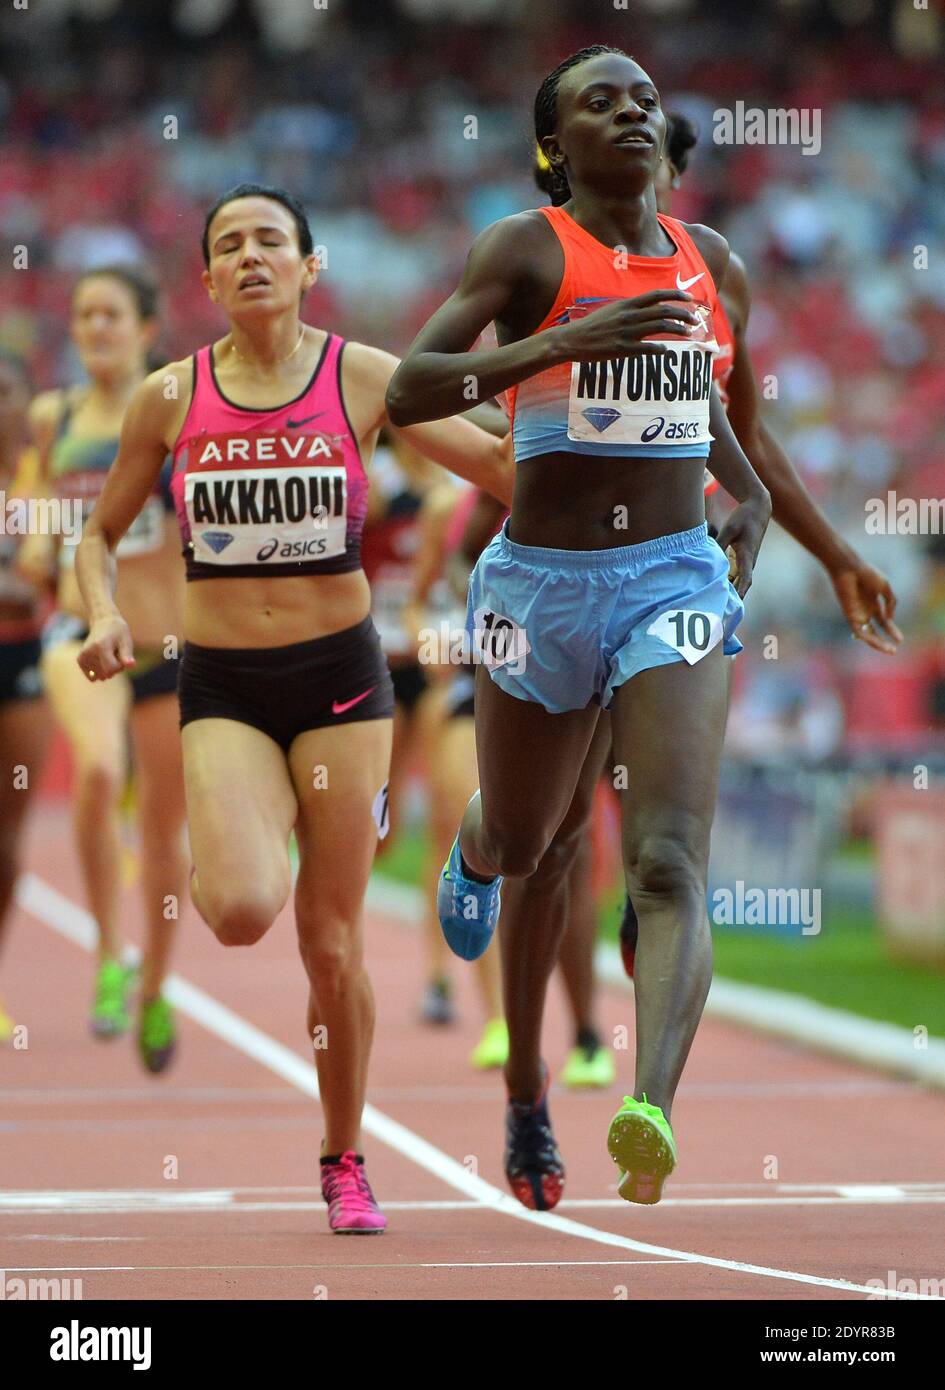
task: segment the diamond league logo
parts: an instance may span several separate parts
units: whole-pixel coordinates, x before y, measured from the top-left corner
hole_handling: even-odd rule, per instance
[[[602,433],[620,418],[620,413],[617,409],[602,407],[587,407],[582,412],[583,416],[597,431]]]
[[[201,533],[201,537],[213,551],[217,554],[221,553],[234,539],[233,534],[221,531],[205,531]]]

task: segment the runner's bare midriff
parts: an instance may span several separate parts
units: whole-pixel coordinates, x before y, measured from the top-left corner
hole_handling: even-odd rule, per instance
[[[201,646],[231,648],[276,647],[308,641],[350,628],[363,620],[370,610],[370,591],[363,569],[339,574],[258,578],[215,578],[211,580],[191,580],[186,589],[184,630],[187,639]]]
[[[705,520],[704,485],[705,468],[703,459],[591,457],[561,452],[540,455],[517,462],[515,489],[509,535],[515,543],[550,548],[589,550],[631,545],[698,526]]]

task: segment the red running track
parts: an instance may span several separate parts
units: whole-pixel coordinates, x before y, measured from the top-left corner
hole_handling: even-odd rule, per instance
[[[568,1093],[553,1087],[550,1109],[569,1173],[565,1199],[553,1215],[528,1214],[506,1194],[502,1170],[503,1096],[499,1077],[471,1072],[466,1062],[480,1023],[472,979],[457,961],[462,1022],[451,1030],[430,1030],[414,1021],[422,971],[419,935],[395,916],[371,915],[367,952],[379,1008],[365,1148],[371,1180],[391,1223],[381,1238],[332,1237],[316,1183],[320,1117],[305,1047],[305,985],[288,913],[252,950],[223,950],[187,905],[177,962],[182,1047],[172,1072],[153,1079],[140,1068],[131,1039],[94,1042],[85,1025],[92,980],[90,957],[75,938],[88,932],[65,815],[44,806],[32,822],[24,877],[3,960],[3,994],[15,1019],[28,1027],[28,1047],[0,1051],[0,1265],[10,1276],[82,1279],[86,1299],[349,1299],[865,1299],[874,1285],[944,1278],[945,1104],[938,1094],[710,1019],[702,1024],[674,1111],[681,1162],[660,1206],[642,1209],[619,1201],[604,1135],[622,1092]],[[547,1022],[546,1059],[559,1071],[569,1044],[565,1013],[556,987]],[[631,993],[607,990],[601,1000],[602,1022],[633,1034]],[[632,1076],[631,1054],[617,1053],[622,1085]],[[128,922],[135,937],[136,896],[128,890]]]

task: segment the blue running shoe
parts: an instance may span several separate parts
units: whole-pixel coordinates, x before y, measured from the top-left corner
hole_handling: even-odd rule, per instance
[[[494,934],[499,919],[501,876],[496,876],[489,884],[468,879],[462,872],[462,860],[457,836],[441,874],[437,894],[437,908],[439,920],[448,945],[455,955],[469,961],[479,958],[486,950]]]

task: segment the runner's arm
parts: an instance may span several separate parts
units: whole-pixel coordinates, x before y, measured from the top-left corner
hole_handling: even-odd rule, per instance
[[[55,390],[41,393],[31,402],[28,412],[29,433],[36,456],[36,466],[28,486],[28,496],[41,501],[51,500],[49,469],[50,454],[65,404],[64,392]],[[53,590],[56,584],[58,551],[61,537],[53,532],[32,532],[24,538],[18,550],[14,563],[14,571],[39,590]]]
[[[425,499],[418,516],[419,541],[411,568],[412,588],[410,605],[421,608],[426,604],[432,586],[442,574],[445,556],[445,540],[449,520],[459,500],[459,492],[452,484],[445,483],[432,489]]]
[[[750,290],[744,264],[733,254],[725,278],[725,289],[735,302],[737,312],[732,322],[735,341],[734,361],[728,384],[730,422],[754,469],[771,494],[773,518],[827,569],[842,609],[854,635],[876,649],[893,655],[903,637],[893,621],[897,598],[887,577],[864,561],[840,535],[814,501],[785,452],[763,419],[759,394],[745,337],[750,310]],[[880,631],[872,630],[872,621]]]
[[[9,566],[0,564],[0,619],[17,619],[28,616],[32,611],[45,586],[34,582],[17,568],[15,562]],[[29,500],[37,496],[39,459],[37,448],[30,446],[21,453],[17,467],[6,495],[7,504],[14,501],[28,506]],[[23,541],[18,548],[22,551]]]
[[[765,505],[770,516],[771,501],[767,490],[755,471],[736,437],[721,401],[717,387],[713,382],[710,397],[710,431],[713,437],[706,465],[730,495],[740,503],[753,500]]]
[[[177,398],[167,400],[165,391],[169,366],[145,379],[132,398],[122,424],[118,453],[108,473],[103,489],[83,529],[83,536],[76,553],[76,574],[90,625],[100,619],[120,616],[114,599],[116,578],[115,548],[140,512],[153,491],[168,452],[168,444],[165,437],[169,422],[178,406]]]
[[[540,333],[498,348],[470,350],[485,327],[501,316],[527,278],[529,258],[539,250],[544,233],[534,224],[534,213],[522,213],[503,219],[486,229],[473,243],[459,286],[423,327],[390,382],[387,394],[388,415],[393,424],[403,426],[460,413],[473,402],[484,402],[511,386],[565,359],[562,341],[555,332]]]
[[[426,457],[458,476],[483,488],[510,505],[513,487],[514,471],[510,433],[500,438],[459,417],[453,417],[420,424],[391,427]],[[345,357],[356,374],[359,386],[377,401],[377,414],[369,423],[365,433],[370,433],[389,421],[385,399],[385,393],[399,360],[391,354],[362,344],[348,343]]]

